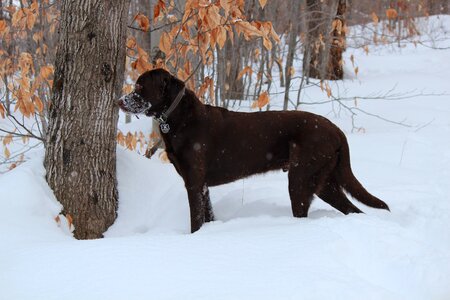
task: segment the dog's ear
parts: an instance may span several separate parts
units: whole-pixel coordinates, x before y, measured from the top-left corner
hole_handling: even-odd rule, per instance
[[[165,76],[162,81],[162,91],[163,95],[167,94],[167,90],[169,86],[169,83],[171,79],[171,78],[170,74],[169,77],[167,77]]]
[[[174,89],[174,91],[177,95],[178,93],[185,85],[185,83],[181,80],[177,78],[174,76],[170,76],[169,83],[170,86],[173,91]]]
[[[166,96],[171,100],[175,99],[179,92],[184,86],[184,82],[180,80],[174,76],[169,74],[168,76],[163,78],[163,82],[162,83],[163,87],[162,94]]]

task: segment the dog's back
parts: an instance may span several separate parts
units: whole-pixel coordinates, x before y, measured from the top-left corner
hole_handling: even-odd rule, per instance
[[[287,170],[289,163],[289,149],[292,142],[300,145],[308,141],[316,150],[319,155],[324,147],[329,152],[332,146],[334,153],[339,148],[340,142],[339,129],[325,118],[305,112],[274,111],[249,113],[234,112],[215,107],[205,106],[206,110],[204,125],[202,130],[205,130],[206,141],[207,169],[207,180],[210,185],[217,185],[255,174],[283,168]]]

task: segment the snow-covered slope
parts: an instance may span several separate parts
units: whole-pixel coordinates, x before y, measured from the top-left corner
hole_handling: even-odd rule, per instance
[[[0,176],[0,299],[304,299],[450,299],[450,90],[450,50],[437,50],[411,45],[394,52],[377,49],[367,55],[361,50],[348,50],[347,59],[353,53],[360,70],[357,78],[349,79],[332,88],[334,93],[349,97],[386,92],[394,86],[397,94],[411,93],[423,95],[401,100],[359,100],[356,107],[375,115],[410,126],[400,126],[360,112],[355,120],[357,126],[365,129],[351,133],[351,115],[333,104],[313,105],[304,104],[301,108],[325,115],[346,131],[349,141],[354,172],[370,192],[387,202],[391,208],[391,213],[369,208],[354,201],[366,214],[344,216],[318,199],[314,201],[308,219],[296,219],[291,216],[286,173],[276,172],[242,180],[210,190],[217,221],[206,225],[195,234],[189,234],[189,209],[183,183],[172,166],[157,159],[149,160],[129,151],[118,148],[118,172],[120,203],[118,219],[101,240],[77,241],[72,238],[63,219],[59,228],[54,219],[61,208],[45,182],[42,164],[42,151],[34,152],[34,158],[12,171]],[[320,89],[308,89],[304,101],[317,102],[328,99]],[[142,118],[131,126],[148,130],[149,124]],[[271,98],[274,107],[283,100]],[[450,28],[450,18],[443,19]]]

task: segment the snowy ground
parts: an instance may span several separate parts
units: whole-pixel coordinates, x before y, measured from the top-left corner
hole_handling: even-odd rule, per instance
[[[369,191],[387,202],[391,208],[391,213],[369,208],[354,201],[366,214],[344,216],[318,199],[314,201],[308,219],[295,219],[291,216],[286,173],[277,172],[242,180],[210,190],[217,221],[206,225],[197,233],[189,234],[189,216],[186,192],[173,167],[156,159],[149,160],[129,151],[118,149],[118,174],[120,198],[119,217],[102,240],[76,241],[70,235],[63,221],[59,228],[53,219],[61,209],[45,182],[41,151],[35,152],[33,159],[12,171],[0,176],[0,299],[303,299],[450,299],[450,95],[425,95],[450,93],[450,50],[437,50],[411,45],[395,52],[372,49],[368,56],[361,50],[348,50],[347,59],[353,54],[360,71],[357,77],[333,87],[333,93],[348,97],[369,95],[387,91],[395,86],[395,93],[412,93],[424,95],[401,100],[358,100],[357,108],[410,126],[399,126],[359,112],[355,124],[365,129],[353,133],[350,115],[346,110],[330,104],[301,106],[302,108],[327,116],[346,131],[349,141],[354,172]],[[320,89],[307,91],[304,101],[314,102],[328,99]],[[149,119],[142,118],[132,125],[136,128],[149,127]],[[282,99],[271,99],[275,108]]]

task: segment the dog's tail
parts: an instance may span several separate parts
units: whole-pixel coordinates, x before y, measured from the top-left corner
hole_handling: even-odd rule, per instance
[[[389,210],[389,208],[387,204],[381,200],[374,196],[369,193],[356,178],[353,173],[351,167],[350,158],[350,154],[349,147],[345,136],[342,132],[342,139],[341,148],[339,154],[339,158],[335,173],[336,179],[339,185],[353,197],[362,203],[371,207]]]

